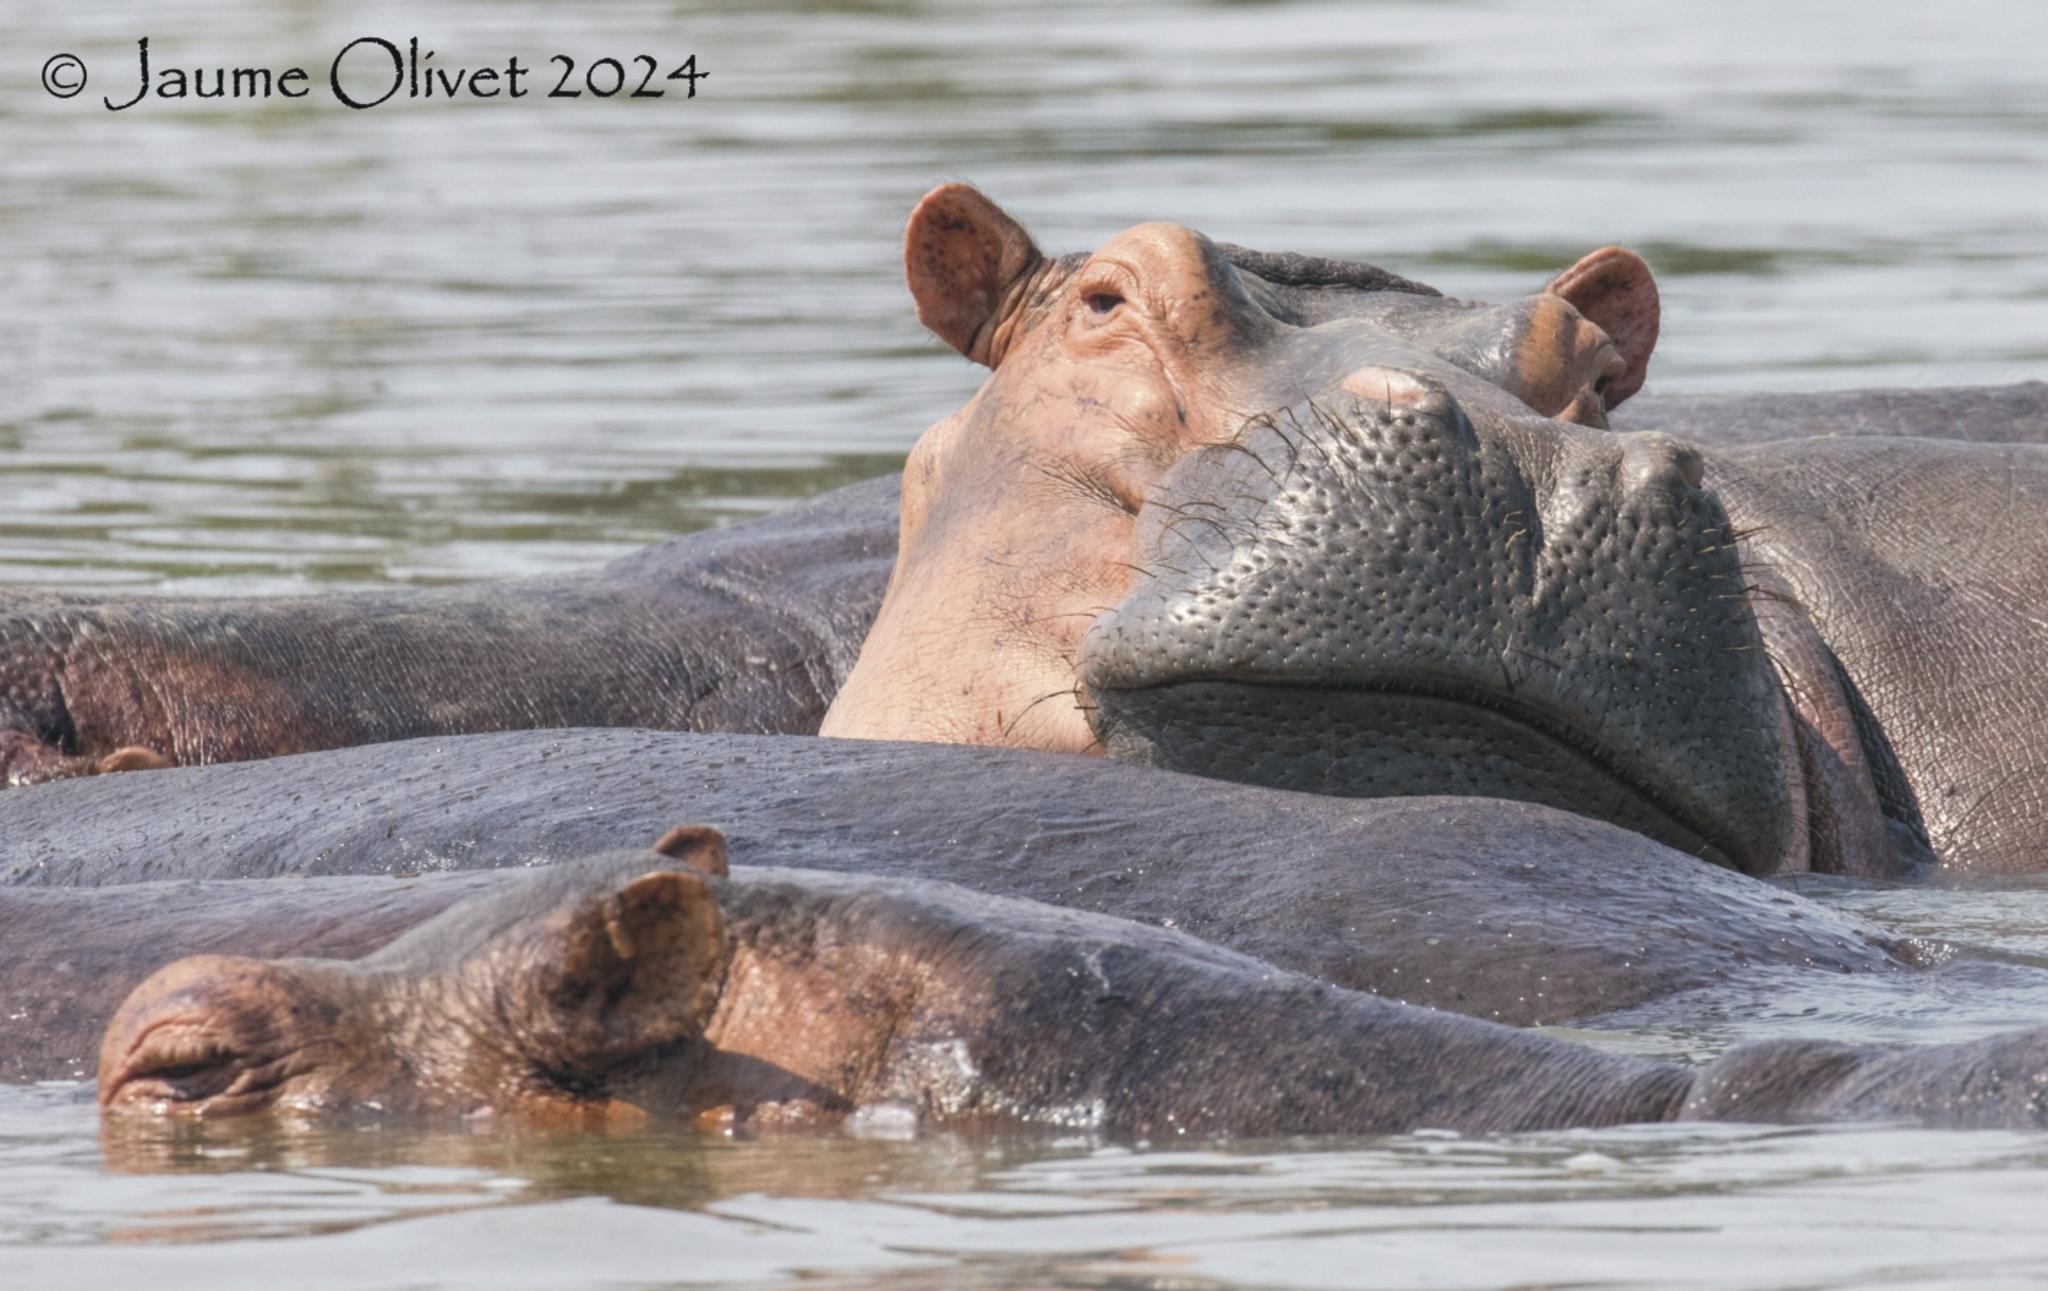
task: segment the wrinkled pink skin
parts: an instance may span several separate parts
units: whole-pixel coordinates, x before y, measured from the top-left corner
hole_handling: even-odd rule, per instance
[[[1132,583],[1137,512],[1158,478],[1197,447],[1229,441],[1251,416],[1315,389],[1306,358],[1284,347],[1291,304],[1258,305],[1276,290],[1252,274],[1234,275],[1253,300],[1218,299],[1215,289],[1218,246],[1187,227],[1152,222],[1125,231],[1088,256],[1044,258],[1021,227],[973,189],[951,184],[929,194],[912,215],[906,237],[906,270],[923,321],[992,374],[968,405],[926,431],[906,463],[899,560],[875,628],[820,730],[829,735],[1007,744],[1080,752],[1095,748],[1074,668],[1083,633]],[[1351,294],[1346,316],[1467,367],[1542,413],[1593,425],[1640,384],[1657,328],[1656,290],[1639,258],[1613,247],[1588,256],[1531,299],[1492,309],[1444,299],[1413,286]],[[1361,334],[1353,349],[1369,358],[1372,337]],[[1588,313],[1616,328],[1613,338]]]

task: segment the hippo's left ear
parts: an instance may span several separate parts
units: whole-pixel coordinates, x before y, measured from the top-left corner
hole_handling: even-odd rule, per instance
[[[538,989],[528,1041],[540,1051],[532,1056],[556,1070],[572,1073],[594,1072],[658,1046],[692,1037],[708,1022],[722,988],[727,952],[724,921],[716,898],[702,874],[657,869],[595,897],[571,912],[534,965]]]
[[[1647,264],[1635,252],[1610,245],[1586,256],[1547,284],[1545,290],[1568,301],[1586,318],[1606,332],[1627,364],[1626,371],[1610,380],[1604,390],[1606,405],[1610,410],[1641,388],[1660,329],[1660,304],[1658,288]]]
[[[922,323],[972,361],[993,367],[998,358],[993,341],[1018,289],[1045,260],[1026,230],[992,201],[967,184],[954,183],[935,188],[922,199],[910,217],[905,236],[905,274]]]
[[[729,862],[723,834],[715,827],[699,825],[683,825],[670,829],[651,846],[653,851],[707,875],[723,878],[729,876]]]

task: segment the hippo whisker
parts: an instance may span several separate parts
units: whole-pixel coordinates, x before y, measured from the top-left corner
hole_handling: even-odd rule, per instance
[[[1054,699],[1067,698],[1072,700],[1074,707],[1084,712],[1093,712],[1093,708],[1084,703],[1085,695],[1079,684],[1072,687],[1052,691],[1038,696],[1012,717],[1003,726],[1003,732],[1006,737],[1013,733],[1020,722],[1041,704]]]
[[[1153,577],[1159,570],[1174,574],[1182,578],[1190,577],[1188,571],[1161,560],[1155,560],[1152,566],[1146,567],[1123,561],[1109,561],[1105,563],[1111,567],[1125,570],[1140,578]]]
[[[1233,439],[1217,446],[1226,452],[1240,453],[1250,458],[1269,478],[1276,485],[1282,482],[1280,477],[1258,453],[1238,439]],[[1241,494],[1248,500],[1253,500],[1251,494]],[[1294,465],[1290,463],[1290,476]]]
[[[1334,471],[1338,469],[1338,465],[1316,435],[1309,433],[1307,428],[1303,427],[1302,440],[1314,449],[1323,462],[1326,468]],[[1326,420],[1326,415],[1317,403],[1309,402],[1309,411],[1328,432],[1334,435],[1341,435],[1342,430],[1341,424]]]
[[[1106,604],[1082,609],[1055,612],[1027,619],[1016,620],[1015,625],[1021,627],[1067,619],[1079,618],[1091,621],[1100,617],[1114,607]]]
[[[1301,427],[1290,415],[1285,426],[1276,416],[1263,413],[1260,417],[1247,421],[1240,429],[1238,442],[1254,432],[1270,433],[1288,451],[1289,459],[1285,475],[1274,481],[1282,484],[1301,475],[1302,441]]]
[[[1177,534],[1182,525],[1192,523],[1206,525],[1227,544],[1234,543],[1240,535],[1229,526],[1212,516],[1189,514],[1185,508],[1159,502],[1158,507],[1174,518],[1164,526],[1164,533]],[[1202,558],[1212,575],[1220,571],[1202,554],[1198,545],[1189,542],[1188,547]]]
[[[1081,464],[1062,461],[1049,463],[1040,461],[1032,463],[1032,469],[1038,474],[1084,499],[1102,503],[1125,514],[1136,515],[1139,508],[1137,503],[1127,498],[1106,478],[1097,471]]]

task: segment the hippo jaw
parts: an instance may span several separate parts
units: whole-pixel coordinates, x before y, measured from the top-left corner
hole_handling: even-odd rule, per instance
[[[1446,680],[1273,680],[1240,677],[1172,680],[1142,692],[1096,689],[1105,750],[1113,758],[1210,776],[1338,797],[1452,796],[1509,798],[1595,816],[1712,863],[1747,870],[1740,842],[1597,747],[1580,731],[1559,724],[1507,695]]]
[[[1094,731],[1109,755],[1212,776],[1344,796],[1456,794],[1530,800],[1610,821],[1712,861],[1757,873],[1808,867],[1802,787],[1783,696],[1757,629],[1738,543],[1691,450],[1662,437],[1609,435],[1488,412],[1481,432],[1436,378],[1377,369],[1355,375],[1335,397],[1250,425],[1237,442],[1195,453],[1161,484],[1140,519],[1143,574],[1126,598],[1092,625],[1079,664]]]

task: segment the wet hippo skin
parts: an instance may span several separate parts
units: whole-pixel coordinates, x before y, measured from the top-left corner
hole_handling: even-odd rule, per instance
[[[1659,431],[1708,444],[1754,443],[1832,435],[1868,437],[1925,437],[1987,443],[2048,443],[2048,382],[2028,381],[2009,385],[1984,387],[1882,388],[1819,392],[1689,394],[1648,390],[1611,420],[1618,431]]]
[[[16,591],[0,610],[0,777],[12,783],[173,763],[204,764],[419,736],[508,729],[606,725],[770,732],[812,732],[847,671],[870,621],[894,551],[898,484],[892,476],[841,489],[767,519],[683,536],[627,556],[591,573],[469,585],[299,597],[194,600],[90,597]]]
[[[669,835],[663,852],[611,854],[518,875],[502,889],[467,900],[359,962],[203,956],[176,961],[139,986],[108,1025],[99,1066],[99,1102],[109,1116],[470,1117],[585,1128],[684,1118],[706,1127],[828,1128],[862,1107],[893,1104],[932,1126],[972,1129],[1041,1125],[1123,1139],[1449,1129],[1492,1132],[1682,1119],[1901,1119],[1955,1126],[2048,1126],[2048,1028],[1959,1045],[1893,1050],[1791,1040],[1741,1047],[1697,1070],[1604,1053],[1546,1036],[1338,989],[1166,929],[970,891],[947,883],[777,868],[731,868],[713,830]]]
[[[1302,795],[1030,751],[955,746],[601,730],[487,735],[325,752],[257,763],[63,782],[3,796],[0,829],[0,941],[10,947],[0,987],[28,1016],[0,1022],[0,1056],[59,1074],[72,1070],[117,994],[173,956],[208,951],[342,955],[371,932],[441,907],[449,880],[476,881],[475,870],[559,861],[654,837],[678,820],[717,824],[743,859],[805,868],[948,880],[983,891],[1163,925],[1337,984],[1517,1024],[1566,1021],[1783,971],[1911,975],[1908,952],[1863,921],[1583,818],[1527,804],[1471,799],[1356,801]]]

